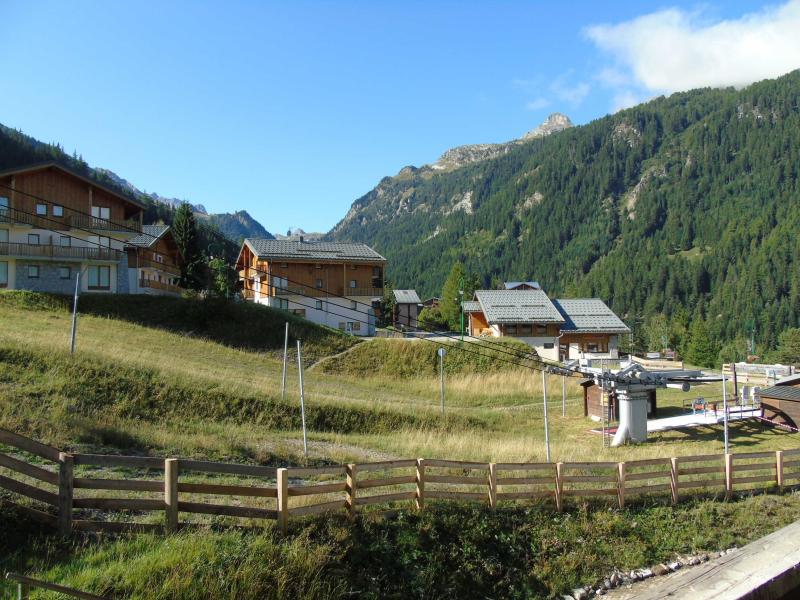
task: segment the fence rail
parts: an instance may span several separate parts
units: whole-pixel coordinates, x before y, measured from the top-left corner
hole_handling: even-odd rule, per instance
[[[481,502],[492,509],[506,502],[535,501],[554,504],[559,512],[568,498],[606,498],[623,507],[629,497],[648,494],[667,495],[674,504],[689,490],[708,490],[729,496],[738,491],[770,488],[777,489],[800,484],[800,449],[658,458],[621,462],[496,463],[421,458],[315,467],[275,467],[173,458],[65,453],[18,434],[0,428],[0,444],[16,449],[18,456],[0,452],[0,488],[34,502],[34,506],[15,504],[33,519],[57,527],[63,535],[75,531],[171,531],[191,525],[190,515],[200,515],[274,521],[284,533],[291,518],[336,511],[353,518],[366,506],[394,510],[403,505],[422,510],[428,500]],[[155,522],[133,521],[118,517],[111,521],[101,519],[107,512],[156,515]],[[109,478],[108,468],[124,469],[122,478]],[[19,456],[24,452],[42,462],[36,465]]]

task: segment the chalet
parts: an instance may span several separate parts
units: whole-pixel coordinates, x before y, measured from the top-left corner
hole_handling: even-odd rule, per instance
[[[589,299],[557,299],[552,301],[565,321],[560,331],[559,344],[559,359],[563,361],[582,358],[593,359],[618,359],[618,336],[630,333],[630,329],[621,320],[602,300],[595,298]]]
[[[779,380],[772,386],[760,390],[761,408],[763,417],[780,425],[784,425],[796,430],[800,427],[800,375],[793,375]]]
[[[513,282],[506,285],[504,290],[479,290],[475,292],[474,300],[463,302],[463,309],[468,319],[469,335],[498,337],[512,336],[534,347],[541,358],[564,361],[583,358],[618,359],[618,336],[629,332],[628,328],[600,299],[561,299],[551,300],[536,282]]]
[[[476,290],[473,301],[465,302],[463,306],[465,314],[468,318],[468,331],[471,336],[515,337],[535,348],[541,358],[558,360],[558,340],[560,328],[565,324],[565,320],[542,289],[505,289],[503,290]]]
[[[88,292],[129,293],[128,256],[124,248],[125,242],[142,233],[143,204],[53,162],[0,171],[0,288],[20,289],[67,294],[73,292],[77,274],[81,275],[81,289]]]
[[[395,301],[393,319],[393,323],[397,326],[414,328],[418,328],[418,318],[422,303],[416,291],[412,289],[410,290],[393,290],[393,296]]]
[[[179,259],[180,252],[170,227],[166,225],[144,225],[141,234],[131,239],[125,247],[128,256],[129,288],[132,293],[137,293],[153,295],[166,295],[179,296],[183,290],[178,284],[180,277]]]
[[[540,290],[542,289],[539,283],[535,281],[522,281],[518,282],[504,282],[504,289],[509,290]]]
[[[259,238],[245,238],[237,260],[237,269],[244,299],[293,312],[314,322],[363,336],[374,334],[375,313],[383,294],[386,259],[365,244],[306,241],[302,236],[297,240],[279,240]]]

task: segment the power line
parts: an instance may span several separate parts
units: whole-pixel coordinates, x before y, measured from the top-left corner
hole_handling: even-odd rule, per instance
[[[505,362],[538,370],[543,370],[549,373],[565,375],[570,374],[586,377],[593,377],[597,375],[593,373],[589,373],[573,368],[560,365],[555,365],[544,360],[539,357],[534,358],[528,353],[522,353],[519,351],[509,351],[508,347],[500,348],[498,344],[485,341],[470,335],[469,337],[479,341],[480,345],[485,349],[489,347],[497,352],[539,364],[542,368],[537,368],[506,360],[503,361]],[[34,217],[39,220],[45,220],[60,225],[64,225],[59,221],[44,215],[39,215],[18,209],[13,207],[14,211]],[[413,326],[409,323],[407,326],[422,332],[431,333],[450,339],[458,340],[458,336],[454,336],[435,331],[417,326]],[[52,201],[37,195],[11,188],[4,184],[0,184],[0,187],[4,187],[10,189],[16,193],[22,194],[53,205]],[[86,213],[75,209],[68,209],[72,212],[80,215],[89,216],[94,219],[108,223],[110,221],[105,219],[93,217],[90,213]],[[85,232],[93,235],[97,231],[70,225],[71,229]],[[116,241],[124,245],[129,244],[129,240],[124,240],[106,235],[101,237]],[[99,243],[89,240],[84,240],[68,234],[66,235],[72,239],[79,239],[102,248],[106,247]],[[325,289],[326,294],[330,297],[352,300],[342,295],[333,293]],[[327,310],[329,314],[349,319],[353,318],[349,315],[344,315]],[[250,267],[255,272],[264,274],[269,276],[269,273],[261,269]],[[53,233],[61,233],[60,230],[44,227],[40,227]],[[368,312],[360,311],[356,309],[350,309],[357,313],[372,316]],[[291,280],[291,281],[305,287],[312,288],[311,285]],[[317,297],[306,294],[298,293],[297,295],[310,298],[317,299]],[[352,320],[367,324],[369,327],[370,322],[357,319]],[[358,305],[371,306],[363,302],[353,301]],[[137,230],[122,225],[123,228],[139,233]],[[486,357],[490,355],[473,352],[471,353]],[[310,309],[310,306],[301,304],[295,301],[295,303]],[[276,289],[283,289],[269,284],[267,286]],[[143,234],[153,238],[157,237],[149,234]],[[424,338],[420,338],[428,341],[437,342]],[[215,232],[211,232],[217,235],[222,235]],[[472,345],[476,345],[476,342],[471,342]],[[463,347],[458,349],[466,351]],[[287,282],[290,280],[285,278]],[[605,375],[601,377],[609,377]]]

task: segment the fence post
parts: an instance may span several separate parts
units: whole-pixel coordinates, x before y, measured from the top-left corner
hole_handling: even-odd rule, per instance
[[[625,490],[626,468],[626,463],[621,461],[618,465],[618,501],[620,509],[624,508],[625,500]]]
[[[425,466],[423,458],[417,458],[416,479],[416,489],[415,502],[417,510],[423,510],[425,501],[424,495],[425,487]]]
[[[733,490],[733,454],[729,453],[725,453],[725,472],[726,494],[726,498],[730,498],[732,494]]]
[[[164,492],[165,514],[165,527],[167,532],[172,532],[176,530],[178,525],[178,483],[179,463],[178,459],[172,458],[167,458],[164,462]]]
[[[783,451],[779,449],[776,453],[776,482],[781,492],[783,489],[784,484],[783,467]]]
[[[17,600],[28,600],[30,597],[30,585],[26,583],[18,583],[17,588]]]
[[[488,480],[489,496],[489,506],[493,511],[496,507],[497,503],[497,472],[495,463],[489,463],[489,476]]]
[[[671,459],[671,483],[672,503],[676,505],[678,501],[679,487],[679,460],[676,456]]]
[[[288,472],[286,468],[277,468],[277,492],[278,496],[277,503],[277,522],[279,529],[282,534],[286,534],[288,527]]]
[[[63,453],[59,453],[58,500],[58,530],[61,535],[70,535],[72,528],[73,495],[74,475],[74,459],[71,454]]]
[[[562,479],[563,463],[559,461],[556,465],[555,497],[557,511],[560,512],[563,510],[562,497],[562,486],[563,484]]]
[[[352,521],[355,518],[357,509],[356,504],[356,495],[357,491],[356,476],[356,464],[350,464],[346,465],[346,473],[347,477],[346,482],[346,491],[347,495],[346,502],[349,517]]]

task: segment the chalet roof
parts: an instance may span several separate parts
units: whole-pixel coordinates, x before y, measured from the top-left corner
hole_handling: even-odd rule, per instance
[[[262,238],[248,238],[243,242],[261,259],[274,259],[321,261],[376,262],[386,262],[385,258],[363,243],[348,243],[290,240],[278,240]]]
[[[49,168],[54,168],[66,173],[124,201],[134,205],[140,208],[144,208],[143,204],[129,196],[113,189],[99,182],[87,177],[68,168],[55,161],[48,161],[40,163],[8,169],[0,171],[0,177],[22,174],[42,170]]]
[[[402,290],[394,289],[393,294],[395,299],[398,304],[420,304],[421,301],[416,291],[412,289],[408,290]]]
[[[478,290],[474,294],[489,324],[502,323],[555,323],[559,324],[564,323],[564,319],[545,293],[541,290]]]
[[[602,300],[594,298],[586,299],[557,299],[552,302],[563,317],[565,322],[561,329],[565,332],[590,333],[627,333],[631,331],[621,320]]]
[[[762,398],[767,397],[765,398],[800,402],[800,388],[784,385],[776,385],[760,390],[759,394]]]
[[[162,236],[170,230],[170,226],[161,224],[162,225],[143,225],[142,232],[127,242],[127,244],[146,248],[153,246]]]
[[[514,281],[512,282],[505,282],[503,287],[507,290],[511,290],[519,288],[525,286],[535,289],[541,289],[541,285],[535,281]]]
[[[779,386],[792,386],[800,384],[800,374],[794,374],[775,381],[774,385]]]
[[[462,303],[463,309],[465,313],[476,312],[482,312],[481,306],[478,301],[464,301]]]

